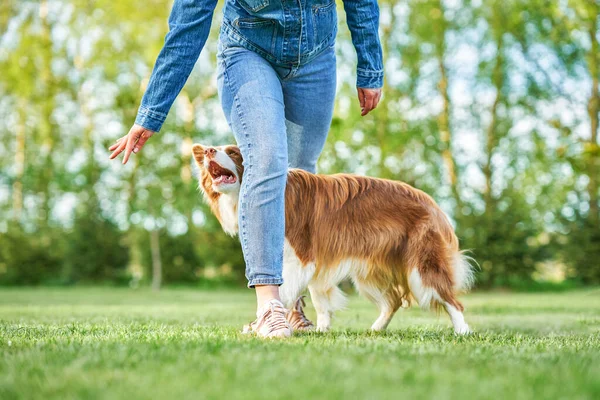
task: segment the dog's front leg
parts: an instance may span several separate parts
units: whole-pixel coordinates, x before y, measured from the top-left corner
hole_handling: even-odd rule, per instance
[[[298,298],[307,287],[315,272],[315,267],[314,263],[303,264],[297,256],[294,250],[286,240],[284,247],[284,253],[282,277],[284,281],[279,290],[281,299],[284,305],[288,308],[292,308],[292,307]]]
[[[309,289],[311,295],[311,299],[317,312],[317,331],[321,332],[325,332],[329,330],[331,325],[331,320],[334,311],[338,310],[343,308],[345,303],[345,296],[341,290],[337,286],[326,288],[310,284]]]

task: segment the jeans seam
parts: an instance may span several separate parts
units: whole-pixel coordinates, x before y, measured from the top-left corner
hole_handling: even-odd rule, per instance
[[[251,182],[252,174],[252,163],[251,146],[248,132],[241,108],[240,102],[238,96],[234,94],[233,99],[233,103],[241,123],[246,138],[248,159],[248,165],[244,171],[244,183],[247,188]],[[239,228],[241,238],[241,242],[244,252],[244,257],[250,257],[251,252],[249,251],[247,241],[248,235],[245,214],[248,208],[247,201],[247,194],[245,189],[240,196],[239,216],[241,220]],[[222,59],[223,65],[223,71],[225,83],[232,94],[234,93],[230,77],[228,71],[228,66],[224,56]],[[246,270],[248,270],[248,264],[252,265],[254,261],[246,259]]]
[[[157,119],[162,118],[162,120],[166,119],[167,115],[163,113],[155,111],[153,111],[145,106],[143,105],[139,107],[138,113],[142,115],[148,116],[152,118]]]
[[[248,287],[251,288],[257,285],[282,285],[283,283],[283,279],[281,278],[255,278],[253,279],[248,281]]]
[[[264,58],[265,60],[276,63],[277,61],[276,57],[275,57],[249,40],[247,39],[239,32],[227,21],[223,21],[223,25],[222,29],[227,33],[228,37],[232,39],[240,45],[248,50],[252,51]]]
[[[233,27],[230,21],[224,19],[220,32],[224,32],[227,36],[227,37],[238,45],[259,55],[269,62],[277,66],[285,67],[306,65],[311,62],[330,46],[335,45],[335,40],[338,29],[336,24],[333,31],[319,44],[315,44],[315,45],[311,52],[302,55],[300,63],[293,61],[286,61],[278,58],[256,45],[245,37]],[[284,46],[288,42],[283,40]]]

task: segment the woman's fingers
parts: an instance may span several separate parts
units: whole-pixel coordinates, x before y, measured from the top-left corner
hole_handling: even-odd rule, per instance
[[[122,141],[121,141],[110,156],[110,157],[108,158],[113,159],[117,156],[125,149],[126,141],[124,140]]]
[[[365,107],[361,114],[363,116],[367,115],[374,107],[373,108],[374,99],[374,95],[370,93],[369,92],[366,96]]]
[[[128,138],[126,142],[125,151],[123,161],[122,163],[125,164],[127,163],[133,150],[135,144],[137,143],[141,136],[142,132],[136,131],[130,133]]]
[[[112,145],[108,148],[112,153],[109,159],[113,159],[124,151],[123,165],[127,163],[132,152],[137,153],[151,136],[155,133],[139,125],[135,124],[126,135],[120,138]]]
[[[376,109],[378,105],[381,97],[381,91],[380,91],[374,95],[371,110]]]
[[[133,149],[133,153],[135,153],[139,152],[146,142],[154,133],[154,132],[146,130],[145,130],[135,145]]]
[[[358,94],[359,102],[361,109],[361,111],[363,111],[365,107],[365,96],[364,89],[360,88],[358,88]]]
[[[128,135],[126,135],[122,137],[118,139],[117,139],[115,143],[109,147],[109,151],[114,151],[119,145],[127,136]]]
[[[361,105],[361,117],[366,115],[375,108],[376,108],[379,102],[381,95],[381,89],[358,88],[358,93],[359,101]]]

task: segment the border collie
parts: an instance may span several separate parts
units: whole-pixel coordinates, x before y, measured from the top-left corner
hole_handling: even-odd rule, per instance
[[[283,276],[284,282],[280,289],[280,297],[289,309],[301,293],[308,287],[317,315],[317,331],[328,331],[333,313],[344,307],[345,297],[338,285],[342,280],[350,278],[358,291],[378,307],[381,313],[370,329],[377,331],[385,329],[398,309],[409,306],[414,300],[422,308],[440,308],[448,312],[456,334],[468,334],[470,330],[463,316],[463,306],[457,298],[457,294],[468,290],[473,281],[473,272],[469,257],[459,250],[458,240],[447,217],[429,195],[402,182],[347,174],[326,175],[314,174],[298,169],[290,169],[285,194],[285,235]],[[226,233],[234,236],[238,231],[238,198],[244,171],[242,155],[238,147],[233,145],[212,147],[195,144],[193,154],[200,171],[199,183],[207,201]]]

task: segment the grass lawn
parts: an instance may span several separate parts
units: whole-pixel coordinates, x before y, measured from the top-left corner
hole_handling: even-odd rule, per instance
[[[600,399],[600,289],[556,294],[474,294],[464,297],[467,321],[477,333],[468,337],[454,337],[448,317],[415,309],[399,311],[386,333],[369,333],[368,328],[378,315],[374,307],[363,299],[352,297],[347,310],[338,314],[332,332],[300,334],[286,341],[265,342],[239,333],[242,325],[253,316],[253,300],[251,291],[203,291],[187,289],[168,289],[156,294],[146,290],[79,288],[75,289],[0,289],[0,399],[67,399],[71,398],[134,399],[140,398],[199,399],[341,398],[356,399],[486,398],[503,399]],[[309,306],[308,313],[312,317],[315,311]]]

